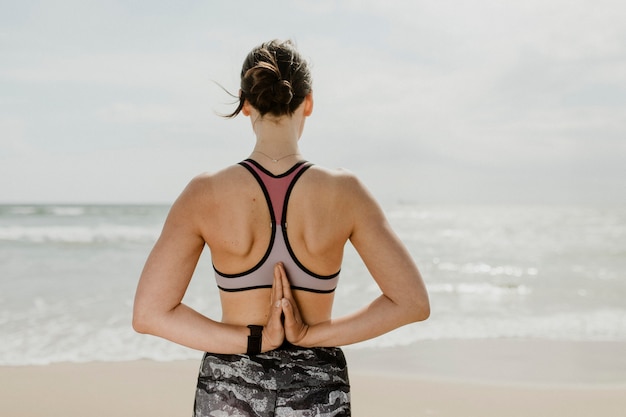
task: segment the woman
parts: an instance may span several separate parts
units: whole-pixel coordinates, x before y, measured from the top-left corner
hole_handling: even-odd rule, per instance
[[[133,327],[139,332],[153,334],[204,352],[196,394],[195,415],[293,416],[298,415],[350,416],[349,386],[345,360],[339,347],[373,338],[409,323],[426,319],[429,314],[428,296],[422,278],[409,253],[389,227],[381,208],[353,175],[344,171],[327,169],[305,162],[297,146],[307,118],[314,110],[309,68],[290,42],[271,41],[258,46],[247,57],[242,67],[239,106],[229,117],[242,113],[250,118],[257,142],[248,159],[213,174],[203,174],[193,179],[172,207],[160,236],[146,263],[139,282],[134,307]],[[331,318],[334,292],[338,280],[344,246],[349,239],[383,293],[361,310],[342,318]],[[210,249],[222,307],[222,321],[211,320],[181,303],[205,243]]]

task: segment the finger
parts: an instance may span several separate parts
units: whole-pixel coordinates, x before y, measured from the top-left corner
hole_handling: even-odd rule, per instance
[[[269,313],[267,318],[266,327],[269,336],[270,334],[273,341],[278,335],[283,333],[282,314],[283,313],[282,308],[281,300],[276,300],[270,307]]]
[[[296,313],[297,306],[294,310],[294,306],[288,299],[284,298],[281,303],[282,309],[284,316],[284,321],[285,319],[284,325],[287,329],[293,326],[297,326],[299,314]]]
[[[282,301],[283,311],[287,321],[287,316],[290,316],[290,321],[285,323],[287,325],[296,325],[302,322],[300,313],[296,302],[293,296],[286,272],[282,263],[276,263],[276,271],[280,274],[282,282],[283,297]]]
[[[280,322],[282,310],[281,301],[283,297],[282,284],[282,280],[279,269],[276,266],[274,269],[274,274],[272,290],[271,295],[270,316],[267,321],[276,321]]]
[[[281,268],[278,266],[281,264],[277,264],[274,268],[274,275],[272,291],[272,301],[271,299],[272,305],[278,302],[284,297],[283,290],[283,282]]]
[[[289,281],[283,264],[281,263],[279,268],[282,271],[281,276],[281,285],[283,292],[283,297],[292,300],[293,298],[291,290],[290,282]]]
[[[281,303],[285,319],[284,322],[284,335],[285,339],[294,344],[298,345],[302,342],[303,338],[307,331],[308,327],[301,319],[297,305],[284,298]]]
[[[294,299],[285,297],[281,302],[282,310],[284,314],[285,318],[285,326],[296,325],[300,325],[303,321],[297,304]]]
[[[263,338],[267,341],[266,345],[269,349],[273,349],[279,346],[283,343],[285,333],[284,330],[281,318],[282,310],[280,301],[278,301],[276,306],[272,306],[265,328],[263,332]]]

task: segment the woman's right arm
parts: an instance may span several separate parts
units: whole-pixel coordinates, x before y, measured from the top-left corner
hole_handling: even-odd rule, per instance
[[[140,278],[135,297],[133,313],[133,327],[137,332],[155,335],[194,349],[216,353],[246,353],[249,329],[244,326],[227,325],[210,319],[182,303],[183,298],[205,244],[200,229],[199,207],[206,207],[207,179],[194,179],[173,205],[167,218],[162,233],[149,256]],[[282,343],[282,325],[280,321],[281,309],[272,304],[268,313],[269,318],[264,333],[263,350],[271,350]],[[282,298],[282,287],[275,286],[272,298],[278,300]]]

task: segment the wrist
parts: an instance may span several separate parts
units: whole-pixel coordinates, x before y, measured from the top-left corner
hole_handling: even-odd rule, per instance
[[[246,355],[255,355],[261,353],[262,349],[263,335],[263,326],[255,325],[248,325],[249,333],[247,340],[247,346]]]
[[[311,330],[313,326],[308,325],[304,325],[300,330],[297,335],[288,341],[296,346],[305,348],[320,347],[316,345],[313,339],[314,335],[312,334]]]
[[[300,346],[308,348],[336,346],[331,343],[330,336],[328,333],[330,321],[326,321],[328,322],[324,322],[312,325],[307,325],[305,330],[298,344]]]
[[[271,351],[276,349],[280,347],[282,343],[278,344],[277,345],[275,341],[271,340],[270,336],[265,333],[267,332],[263,332],[261,352],[263,353]]]
[[[315,347],[319,347],[315,341],[315,330],[316,326],[307,325],[305,333],[301,341],[304,348],[305,347],[310,348]]]

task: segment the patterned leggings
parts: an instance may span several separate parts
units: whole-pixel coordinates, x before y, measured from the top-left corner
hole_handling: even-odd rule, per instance
[[[350,417],[350,389],[345,358],[340,348],[303,348],[290,346],[257,355],[229,355],[205,353],[200,367],[194,407],[194,417],[218,417],[237,416],[260,417]]]

